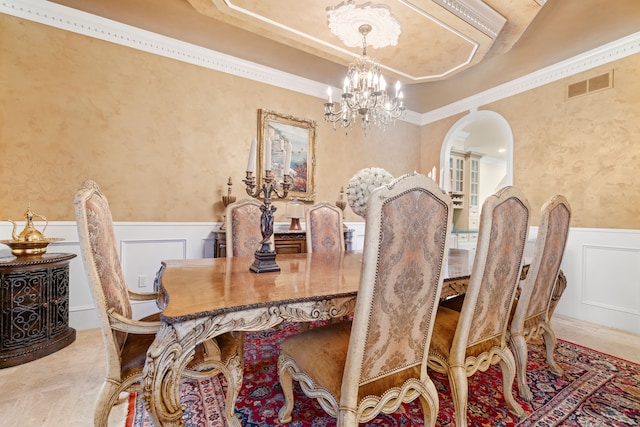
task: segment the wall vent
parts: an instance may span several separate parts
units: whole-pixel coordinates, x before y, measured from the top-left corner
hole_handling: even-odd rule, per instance
[[[567,99],[570,99],[587,94],[611,88],[613,87],[613,70],[609,71],[609,72],[567,85],[567,91],[566,93]]]

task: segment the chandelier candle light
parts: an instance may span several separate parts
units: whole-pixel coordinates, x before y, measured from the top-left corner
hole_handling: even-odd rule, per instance
[[[333,123],[335,130],[337,122],[348,131],[359,116],[361,118],[363,130],[367,133],[372,123],[384,129],[402,115],[405,110],[403,95],[399,80],[395,86],[395,91],[392,97],[387,91],[387,84],[381,72],[379,63],[373,59],[367,56],[366,49],[367,43],[366,38],[373,27],[368,24],[359,25],[358,31],[362,34],[363,55],[350,65],[343,86],[343,91],[339,105],[333,102],[331,86],[327,89],[328,100],[324,105],[324,121]]]
[[[248,195],[254,198],[258,198],[262,195],[264,204],[260,206],[261,212],[261,232],[263,239],[261,243],[261,248],[255,252],[255,259],[249,270],[258,273],[280,271],[280,268],[275,261],[276,253],[271,247],[271,237],[273,233],[274,216],[273,215],[277,208],[271,204],[271,198],[273,193],[278,198],[286,198],[291,184],[290,170],[291,152],[291,145],[288,146],[285,153],[284,170],[284,179],[279,190],[279,183],[274,178],[272,171],[271,156],[271,140],[267,139],[265,143],[265,175],[262,179],[261,187],[256,189],[256,179],[253,175],[255,171],[256,157],[256,139],[254,138],[252,142],[247,165],[246,177],[243,181],[246,186],[246,190]]]

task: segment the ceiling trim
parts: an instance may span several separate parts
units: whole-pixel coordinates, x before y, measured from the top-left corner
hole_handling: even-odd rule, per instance
[[[436,3],[495,40],[496,34],[489,34],[503,27],[506,20],[479,0],[436,0]],[[379,64],[380,68],[405,78],[413,82],[441,79],[469,65],[474,59],[481,45],[460,31],[437,18],[412,2],[404,0],[398,0],[404,5],[452,34],[469,45],[470,49],[466,59],[439,74],[423,75],[412,75],[383,63]],[[234,4],[231,0],[222,0],[229,9],[261,22],[271,25],[298,37],[328,48],[354,59],[359,58],[360,54],[330,43],[258,14]],[[485,5],[483,9],[479,4]],[[491,12],[498,16],[492,16]],[[504,20],[500,23],[499,18]]]
[[[640,52],[640,31],[628,36],[547,67],[453,103],[422,115],[421,126],[464,112],[474,110],[484,105],[504,99],[535,88],[617,60]]]
[[[326,98],[326,84],[318,82],[208,49],[154,33],[51,2],[39,0],[0,0],[0,12],[17,17],[166,57],[256,81],[322,99]],[[407,110],[400,120],[417,125],[425,125],[464,112],[473,110],[479,107],[590,69],[640,52],[640,31],[631,35],[587,52],[451,104],[423,114]],[[341,88],[335,88],[335,92],[340,92]]]
[[[440,5],[495,40],[506,22],[505,18],[483,2],[479,0],[434,0],[434,2]]]

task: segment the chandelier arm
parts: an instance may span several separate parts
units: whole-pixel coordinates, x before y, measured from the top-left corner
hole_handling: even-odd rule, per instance
[[[391,98],[386,89],[386,83],[380,69],[379,63],[373,59],[368,57],[366,51],[367,44],[366,39],[367,35],[372,30],[372,26],[368,24],[363,24],[358,29],[362,36],[363,52],[362,56],[349,65],[345,79],[339,107],[331,101],[331,89],[328,89],[329,100],[324,105],[324,120],[333,123],[334,130],[337,123],[348,130],[352,127],[354,122],[360,117],[365,134],[372,124],[383,128],[388,124],[392,123],[404,113],[405,109],[401,93],[398,98],[399,82],[396,88],[396,96]]]

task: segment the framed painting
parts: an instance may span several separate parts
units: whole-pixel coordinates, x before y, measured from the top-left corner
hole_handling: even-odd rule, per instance
[[[292,180],[287,199],[298,199],[304,201],[315,201],[315,143],[316,125],[315,121],[281,114],[268,110],[258,109],[258,153],[257,184],[261,187],[265,170],[270,169],[276,181],[282,183],[287,169]]]

